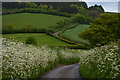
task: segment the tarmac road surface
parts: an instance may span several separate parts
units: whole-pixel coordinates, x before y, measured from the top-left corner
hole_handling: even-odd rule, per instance
[[[50,77],[52,79],[54,78],[55,80],[57,80],[58,77],[58,80],[62,78],[62,80],[64,79],[64,80],[66,80],[66,79],[68,80],[67,78],[69,78],[71,80],[72,79],[72,80],[82,80],[79,73],[79,63],[78,64],[72,64],[72,65],[64,65],[64,66],[59,66],[59,67],[55,68],[54,69],[46,73],[45,75],[43,75],[40,80],[42,80],[43,79],[44,80],[45,79],[46,80],[46,79],[50,80]],[[45,79],[45,78],[47,78]],[[56,78],[56,79],[55,79]]]

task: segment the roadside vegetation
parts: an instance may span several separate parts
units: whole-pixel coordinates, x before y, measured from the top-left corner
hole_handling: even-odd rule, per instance
[[[93,49],[89,50],[77,50],[65,48],[57,48],[51,49],[47,47],[41,47],[37,48],[31,45],[27,45],[23,43],[9,40],[3,39],[3,62],[2,66],[3,70],[3,79],[33,79],[40,78],[40,74],[41,75],[47,71],[54,68],[56,65],[61,64],[69,64],[80,63],[80,69],[79,69],[81,77],[84,78],[89,78],[92,80],[97,78],[101,79],[102,78],[119,78],[120,71],[119,68],[120,64],[119,63],[118,45],[115,43],[114,43],[100,47],[97,47]]]
[[[107,79],[119,79],[120,77],[120,54],[118,53],[119,49],[118,44],[116,43],[110,43],[112,44],[101,46],[103,47],[97,47],[88,51],[84,51],[82,54],[84,55],[79,57],[81,57],[80,60],[80,65],[79,70],[80,74],[83,79],[89,78],[89,80],[104,79],[102,78]]]
[[[40,78],[41,75],[50,69],[54,68],[56,65],[61,64],[71,64],[78,63],[79,61],[79,59],[78,54],[71,50],[59,48],[49,49],[51,48],[45,47],[46,46],[40,47],[38,48],[31,45],[27,45],[23,43],[14,41],[14,40],[12,41],[8,39],[3,39],[3,42],[2,47],[3,51],[2,54],[3,52],[2,69],[3,70],[2,77],[4,79],[33,79]]]

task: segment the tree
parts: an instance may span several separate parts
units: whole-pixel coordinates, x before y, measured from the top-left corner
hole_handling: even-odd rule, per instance
[[[86,23],[86,17],[85,16],[81,14],[78,14],[72,17],[72,18],[74,22],[78,22],[78,23],[82,24]]]
[[[80,6],[79,9],[79,13],[85,15],[87,12],[83,6]]]
[[[40,4],[39,8],[44,9],[46,9],[47,11],[48,7],[47,5]]]
[[[53,10],[53,6],[51,4],[49,7],[49,10]]]
[[[70,5],[72,13],[79,13],[79,6],[75,4],[72,4]]]
[[[33,2],[26,2],[26,7],[31,8],[36,8],[37,6],[38,5]]]
[[[120,31],[119,22],[118,14],[108,13],[104,14],[101,14],[100,18],[95,19],[94,23],[91,24],[89,29],[86,30],[86,31],[79,34],[79,38],[80,36],[81,38],[89,40],[89,42],[90,42],[92,46],[94,46],[98,44],[103,45],[108,44],[110,42],[115,40],[116,41],[118,39],[120,39],[119,35]]]

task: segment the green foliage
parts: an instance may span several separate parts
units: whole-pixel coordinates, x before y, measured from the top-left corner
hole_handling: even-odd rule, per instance
[[[81,24],[85,24],[86,22],[86,17],[85,16],[81,14],[78,14],[72,17],[72,18],[74,22],[77,22]]]
[[[36,8],[37,6],[38,5],[33,2],[26,2],[25,5],[26,3],[26,7],[31,8]]]
[[[37,45],[36,41],[34,37],[28,37],[25,42],[27,43],[25,44],[30,44]]]
[[[83,15],[85,15],[87,12],[83,6],[80,6],[79,9],[79,13]]]
[[[40,4],[39,8],[47,10],[48,8],[48,6],[46,5]],[[52,9],[52,8],[51,7],[51,9]]]
[[[120,33],[119,22],[118,14],[114,14],[106,13],[107,14],[102,14],[100,18],[98,18],[94,21],[95,22],[91,24],[90,28],[86,30],[86,31],[79,34],[79,36],[85,39],[90,40],[88,41],[92,44],[90,45],[97,45],[98,44],[103,45],[115,40],[120,39],[119,34]]]
[[[89,24],[94,22],[94,18],[89,16],[88,15],[86,22],[86,24]]]
[[[71,4],[70,6],[72,11],[72,13],[79,13],[79,6],[75,4]]]
[[[51,10],[53,10],[53,6],[51,4],[48,9]]]
[[[14,30],[13,25],[3,25],[2,29],[2,33],[7,34],[8,33],[9,34],[14,33]]]

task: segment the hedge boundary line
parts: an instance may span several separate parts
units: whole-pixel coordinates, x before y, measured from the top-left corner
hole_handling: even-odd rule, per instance
[[[22,8],[24,9],[13,10],[3,11],[2,15],[14,14],[21,13],[36,13],[47,14],[54,15],[68,17],[70,17],[74,14],[65,13],[67,12],[62,12],[55,10],[48,10],[36,9],[36,10],[33,8]]]

